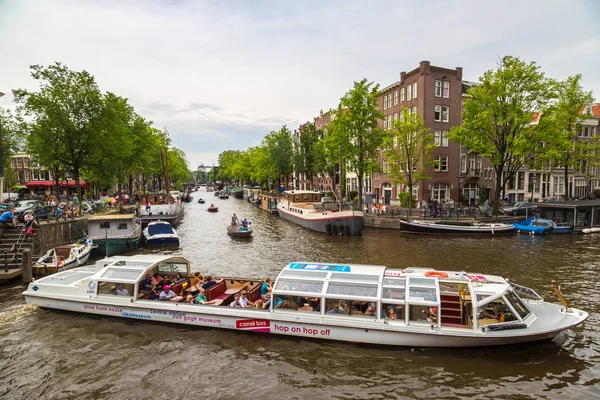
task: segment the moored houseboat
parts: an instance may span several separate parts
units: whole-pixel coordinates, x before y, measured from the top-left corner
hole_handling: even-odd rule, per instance
[[[588,316],[587,312],[569,307],[559,289],[553,286],[564,305],[545,302],[535,291],[494,275],[424,269],[397,270],[375,265],[329,264],[298,262],[289,263],[280,273],[273,287],[271,300],[260,298],[262,279],[228,278],[216,281],[207,291],[208,304],[194,304],[189,290],[192,275],[189,261],[178,255],[139,255],[130,257],[113,257],[91,267],[81,267],[33,281],[24,293],[27,302],[41,307],[142,320],[155,321],[302,337],[396,346],[451,347],[469,347],[516,344],[553,338],[563,331],[582,323]],[[149,300],[141,288],[142,281],[148,274],[161,273],[170,281],[178,271],[187,279],[163,289],[170,301]],[[250,303],[268,302],[267,308],[240,308],[231,306],[240,292],[246,292]]]
[[[446,221],[400,220],[400,229],[402,233],[414,234],[437,235],[457,235],[480,236],[487,236],[510,235],[515,233],[515,228],[512,224],[498,223],[484,223],[464,221]]]
[[[180,201],[177,201],[177,197],[173,197],[173,193],[169,193],[170,199],[167,198],[167,194],[142,195],[140,199],[140,203],[138,207],[137,212],[143,227],[147,226],[149,222],[161,220],[168,222],[175,228],[181,221],[183,219],[184,213],[183,207]],[[146,207],[148,200],[150,200],[150,210]],[[179,192],[173,192],[178,196],[179,196]]]
[[[334,208],[326,208],[321,204],[322,194],[318,192],[303,190],[290,191],[285,191],[282,198],[278,199],[277,209],[280,216],[289,221],[313,230],[333,235],[360,235],[363,227],[363,214],[361,211],[349,210],[338,210]]]
[[[117,253],[138,248],[141,239],[142,229],[140,220],[133,214],[107,214],[103,215],[95,215],[88,218],[88,235],[97,246],[93,251],[94,253],[108,256]]]
[[[283,196],[271,194],[264,194],[264,192],[261,196],[261,208],[264,210],[273,214],[277,214],[278,213],[277,206],[278,200]]]

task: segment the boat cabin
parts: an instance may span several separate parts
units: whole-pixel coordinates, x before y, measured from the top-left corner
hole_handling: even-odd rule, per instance
[[[331,318],[367,319],[384,321],[389,324],[418,325],[464,329],[474,329],[481,326],[509,324],[514,329],[518,323],[523,329],[530,320],[531,313],[516,293],[517,289],[536,300],[542,300],[533,290],[510,284],[500,277],[485,275],[475,275],[458,272],[444,272],[425,269],[389,270],[381,266],[297,263],[290,263],[278,276],[273,289],[274,313],[312,312]]]
[[[296,190],[294,191],[285,191],[283,194],[283,198],[287,201],[291,203],[321,203],[322,194],[318,192],[302,190]]]
[[[136,232],[139,228],[139,223],[136,223],[134,214],[108,214],[104,215],[95,215],[88,218],[88,235],[93,238],[104,238],[127,237]]]

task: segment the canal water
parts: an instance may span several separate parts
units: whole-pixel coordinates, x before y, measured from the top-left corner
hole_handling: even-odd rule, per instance
[[[21,294],[23,287],[17,284],[0,286],[0,399],[43,398],[48,399],[189,399],[197,397],[215,399],[431,399],[435,398],[512,399],[581,399],[600,398],[600,334],[598,317],[600,294],[600,235],[583,235],[538,237],[524,236],[489,238],[444,238],[403,236],[397,231],[364,230],[362,237],[331,237],[300,228],[238,199],[221,200],[206,192],[195,192],[194,202],[186,205],[186,215],[178,230],[181,240],[180,252],[192,261],[194,270],[230,276],[275,276],[283,266],[293,260],[377,264],[395,268],[428,267],[497,274],[533,288],[548,300],[558,302],[549,283],[556,278],[572,305],[590,312],[590,318],[582,325],[550,341],[518,346],[478,349],[436,349],[380,347],[242,333],[223,330],[177,326],[28,308]],[[226,227],[234,212],[252,222],[255,233],[250,240],[233,239],[226,234]],[[220,208],[218,213],[207,213],[211,201]],[[196,204],[197,196],[203,196],[208,203]]]

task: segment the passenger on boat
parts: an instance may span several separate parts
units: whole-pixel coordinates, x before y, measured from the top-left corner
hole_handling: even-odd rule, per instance
[[[166,285],[163,288],[163,290],[160,294],[159,300],[164,301],[169,301],[177,296],[176,295],[172,290],[170,290],[170,285]]]
[[[376,312],[376,308],[375,304],[371,303],[370,303],[366,310],[364,314],[365,316],[374,317],[374,318],[376,317],[375,312]]]
[[[241,294],[239,302],[240,307],[243,308],[249,308],[255,303],[253,303],[249,301],[247,296],[247,292],[243,291]]]
[[[157,272],[152,276],[152,283],[155,287],[156,286],[161,282],[163,281],[163,277]]]
[[[388,308],[387,313],[386,311],[385,319],[388,320],[393,320],[397,319],[397,316],[395,310],[392,308]]]
[[[272,301],[272,295],[270,290],[269,290],[266,295],[265,298],[264,307],[265,309],[269,309],[271,305]],[[283,302],[283,300],[279,297],[275,300],[274,307],[275,308],[277,308],[281,306]]]
[[[426,321],[433,322],[437,321],[437,307],[430,307],[429,310],[429,315]]]
[[[344,307],[343,307],[340,302],[336,303],[327,310],[327,313],[334,313],[345,314]]]
[[[192,285],[197,287],[200,282],[200,286],[205,283],[205,279],[204,275],[200,272],[199,271],[194,273],[194,277],[192,283]]]
[[[139,287],[139,291],[144,293],[146,294],[150,294],[154,286],[152,282],[152,278],[151,274],[147,273],[144,280],[140,281]]]
[[[231,220],[231,226],[234,227],[238,224],[238,218],[235,213],[234,213]]]
[[[211,276],[208,281],[201,286],[206,290],[207,290],[214,286],[215,285],[223,281],[223,279],[217,279],[217,277],[215,276]]]
[[[253,308],[257,309],[261,309],[265,308],[263,300],[260,300],[260,299],[256,301],[252,307]]]
[[[188,297],[192,297],[192,303],[197,304],[202,304],[206,305],[215,304],[215,301],[208,301],[206,297],[206,292],[205,290],[201,288],[200,293],[196,296],[195,300],[190,294]]]
[[[130,296],[128,290],[123,287],[123,284],[118,284],[117,290],[116,291],[116,295],[121,296]]]
[[[267,276],[261,287],[260,296],[263,298],[265,298],[267,294],[270,290],[272,290],[271,278]]]
[[[309,303],[303,303],[305,304],[301,307],[297,309],[300,311],[314,311],[313,307],[311,307]]]
[[[229,307],[238,308],[243,308],[241,304],[240,303],[240,294],[238,293],[237,292],[234,296],[234,301],[232,301],[229,305]]]
[[[185,280],[180,272],[177,272],[175,279],[175,285],[180,283],[186,280],[186,278]]]
[[[242,223],[241,221],[242,227],[247,229],[248,227],[248,221],[245,219],[247,218],[243,218]]]

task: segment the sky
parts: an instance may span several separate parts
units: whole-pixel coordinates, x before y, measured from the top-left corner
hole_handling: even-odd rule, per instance
[[[184,151],[191,168],[216,164],[220,152],[231,149],[242,150],[260,144],[265,135],[286,125],[292,131],[324,111],[337,107],[340,97],[352,87],[353,82],[366,78],[384,87],[398,80],[400,72],[414,70],[422,59],[446,68],[463,67],[463,79],[476,81],[487,70],[495,68],[499,57],[509,54],[527,61],[536,61],[550,78],[561,79],[580,73],[586,90],[591,90],[600,101],[600,1],[590,0],[503,1],[499,2],[444,0],[416,1],[288,0],[158,1],[0,0],[0,91],[8,94],[0,99],[0,107],[15,108],[10,90],[18,88],[36,89],[37,85],[30,75],[29,65],[48,65],[58,61],[75,70],[86,70],[95,76],[100,89],[128,98],[138,113],[160,129],[167,129],[174,145]]]

